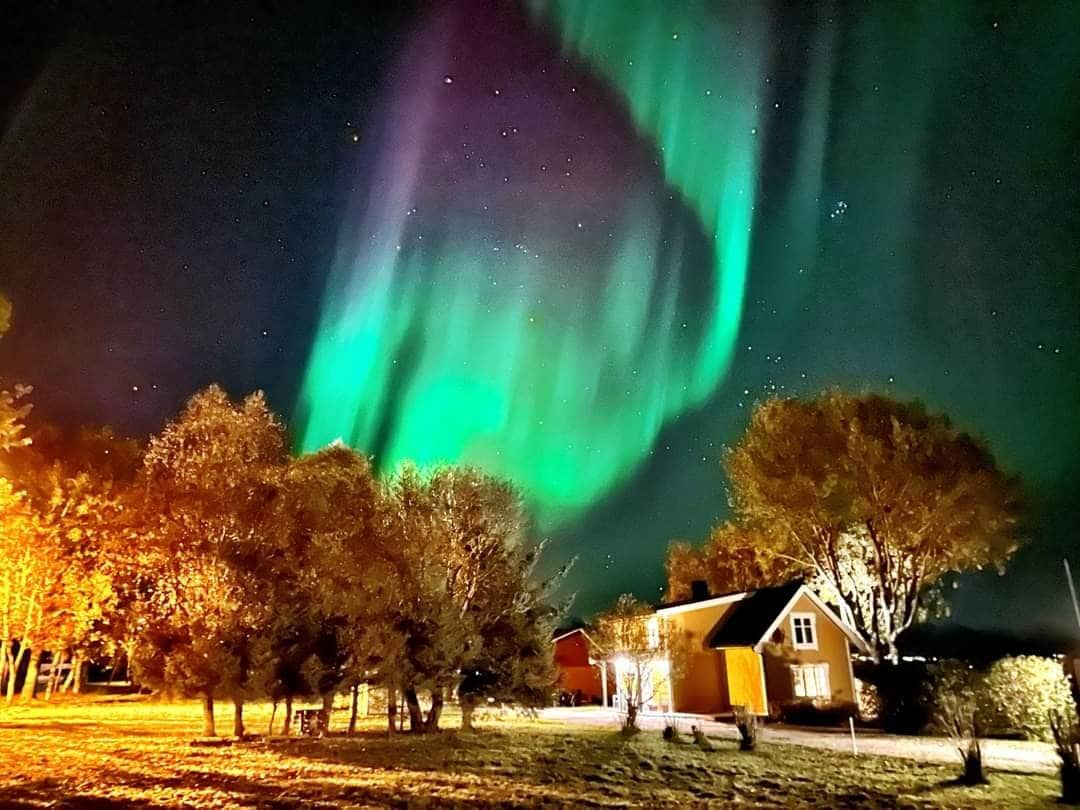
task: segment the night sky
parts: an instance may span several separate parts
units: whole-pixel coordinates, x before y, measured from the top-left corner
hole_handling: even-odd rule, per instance
[[[0,287],[15,303],[13,330],[0,344],[2,379],[32,383],[38,413],[66,425],[108,423],[138,436],[155,431],[197,389],[217,380],[238,395],[260,387],[289,420],[298,450],[343,438],[391,468],[399,459],[468,461],[515,480],[526,493],[553,565],[575,554],[576,613],[588,614],[624,590],[657,598],[669,539],[702,539],[727,510],[720,452],[741,433],[753,404],[768,395],[812,394],[830,385],[920,399],[989,442],[1004,469],[1021,475],[1031,507],[1031,540],[1004,576],[967,577],[953,596],[954,620],[973,626],[1062,633],[1073,627],[1060,558],[1077,550],[1075,511],[1080,462],[1080,6],[1074,3],[823,4],[536,0],[529,2],[282,4],[253,11],[231,4],[48,4],[15,14],[0,52]]]

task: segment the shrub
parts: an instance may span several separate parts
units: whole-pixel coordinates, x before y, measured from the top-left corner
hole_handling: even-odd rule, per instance
[[[1050,722],[1052,716],[1074,716],[1075,710],[1070,685],[1059,662],[1054,659],[1035,656],[1019,656],[1000,659],[991,666],[985,677],[979,700],[980,720],[989,736],[1018,735],[1030,740],[1054,741]]]
[[[819,705],[807,700],[784,703],[781,712],[781,719],[785,722],[795,725],[818,726],[837,726],[846,724],[849,718],[857,717],[858,713],[857,707],[854,703],[842,702]]]
[[[982,733],[978,715],[978,697],[983,678],[980,673],[962,666],[950,665],[939,668],[934,674],[934,710],[930,722],[939,731],[948,735],[956,748],[963,766],[958,782],[968,786],[986,783],[981,747],[979,739]]]
[[[879,688],[876,684],[870,683],[857,678],[855,682],[856,701],[859,720],[869,723],[876,722],[882,717],[882,701]]]
[[[757,737],[757,717],[743,706],[736,706],[734,711],[735,724],[739,734],[740,742],[739,750],[744,751],[754,751],[756,747]]]
[[[886,732],[901,734],[920,734],[930,721],[931,706],[927,699],[929,672],[927,664],[920,662],[879,663],[869,662],[859,662],[856,666],[857,677],[864,684],[876,690],[878,701],[878,721]]]

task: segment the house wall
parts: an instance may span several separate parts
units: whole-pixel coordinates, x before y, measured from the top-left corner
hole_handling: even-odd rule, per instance
[[[669,614],[662,618],[668,622],[673,643],[682,653],[675,655],[673,683],[674,709],[678,712],[716,714],[729,712],[727,680],[722,651],[704,648],[704,639],[731,604],[730,603],[695,610]]]
[[[557,640],[554,646],[554,663],[560,667],[577,667],[589,665],[589,647],[588,638],[583,632],[574,632]]]
[[[770,703],[784,703],[794,700],[793,683],[790,668],[792,664],[828,663],[830,684],[833,702],[854,702],[855,698],[851,672],[849,641],[842,631],[806,596],[802,595],[782,621],[764,649],[765,673],[768,698]],[[814,613],[818,645],[816,650],[796,650],[793,646],[790,613]]]
[[[602,698],[602,681],[599,667],[589,664],[590,647],[588,638],[583,632],[575,632],[556,641],[553,657],[559,672],[558,691],[574,694],[580,689],[583,701],[590,702],[594,699],[598,701]]]

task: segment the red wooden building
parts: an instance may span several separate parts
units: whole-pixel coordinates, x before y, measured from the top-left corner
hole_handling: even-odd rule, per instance
[[[604,663],[599,657],[599,652],[594,650],[595,644],[582,627],[566,631],[557,631],[553,639],[555,664],[559,672],[559,691],[560,701],[572,705],[603,705],[607,696],[607,681]]]

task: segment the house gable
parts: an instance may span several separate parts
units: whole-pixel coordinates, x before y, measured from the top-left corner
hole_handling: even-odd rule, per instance
[[[829,623],[845,636],[850,643],[862,652],[870,655],[872,652],[854,629],[844,622],[810,589],[802,584],[792,596],[789,601],[775,616],[763,633],[753,645],[759,653],[781,627],[785,629],[784,637],[793,638],[791,626],[791,613],[801,613],[817,617],[816,626],[820,627],[822,621]]]

